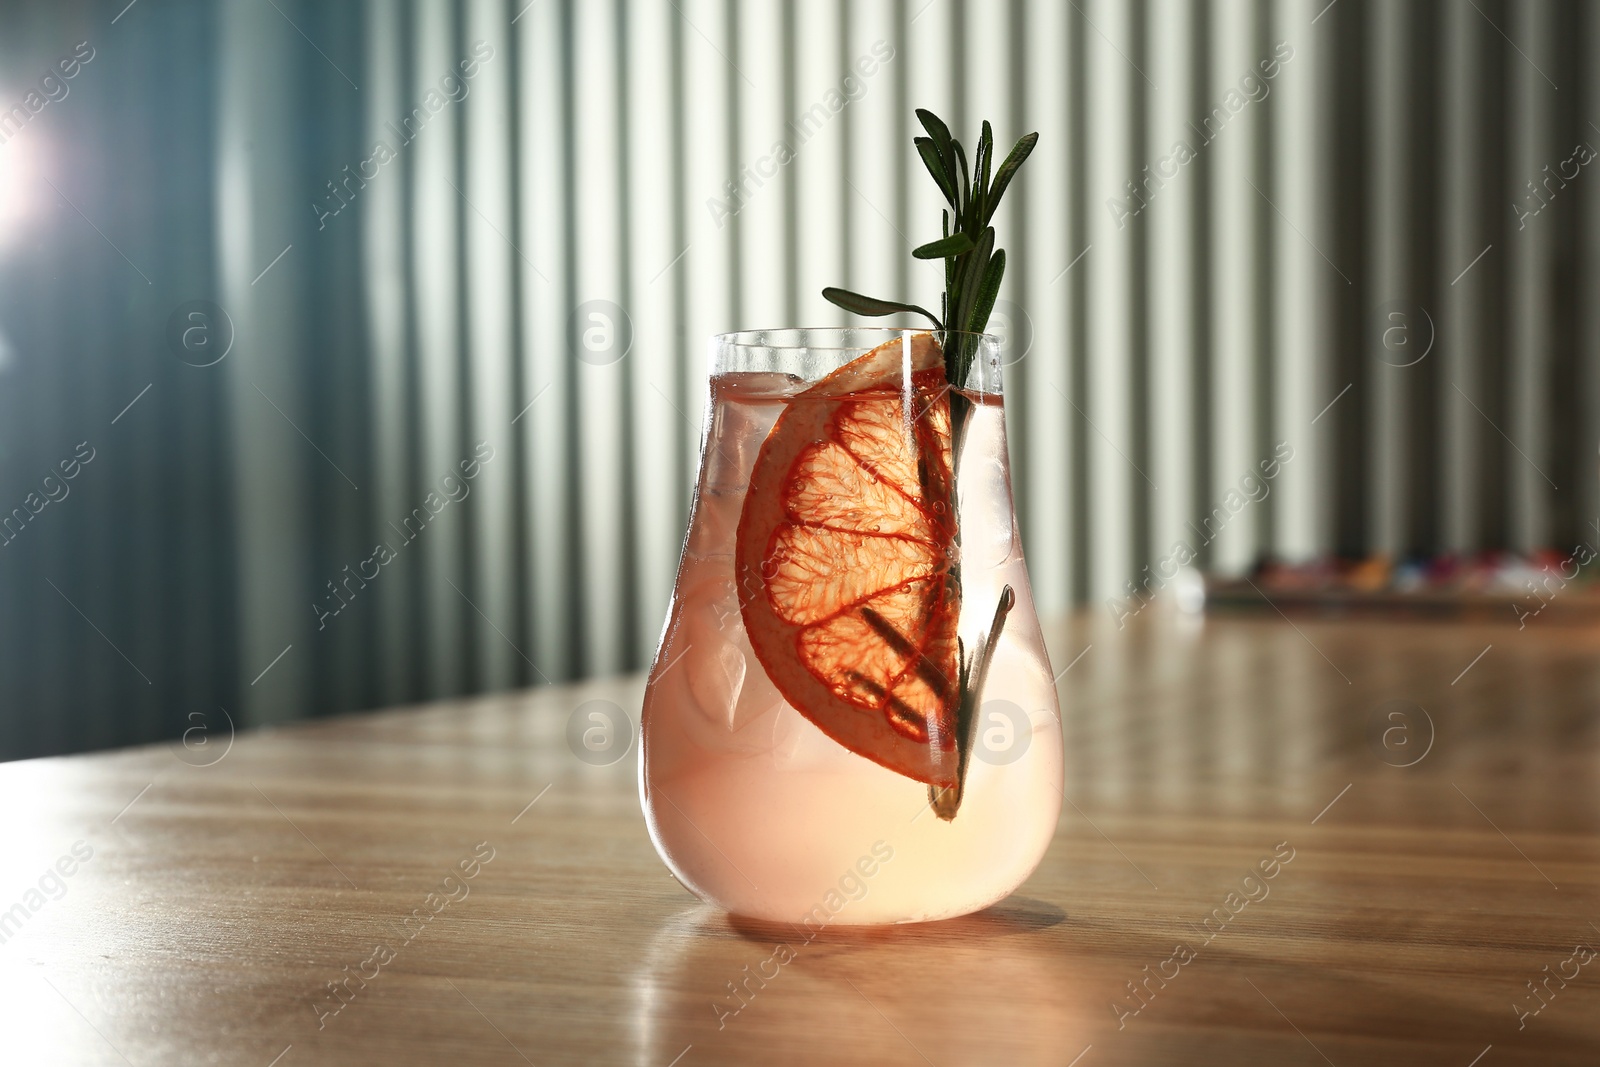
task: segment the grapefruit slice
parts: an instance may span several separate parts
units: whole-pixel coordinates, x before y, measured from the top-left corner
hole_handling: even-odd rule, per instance
[[[960,780],[957,747],[959,589],[951,574],[955,541],[950,402],[939,346],[928,333],[889,342],[841,367],[791,399],[758,452],[737,531],[734,563],[742,615],[752,647],[776,688],[795,709],[847,749],[917,781],[948,788]]]

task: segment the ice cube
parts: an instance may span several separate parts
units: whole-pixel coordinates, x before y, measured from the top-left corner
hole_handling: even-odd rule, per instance
[[[742,636],[737,604],[733,596],[734,583],[725,568],[701,567],[687,568],[680,581],[685,590],[682,616],[685,643],[681,653],[692,697],[706,720],[730,729],[746,672],[744,656],[736,642],[729,639],[735,631]]]
[[[711,426],[704,449],[705,486],[742,491],[747,487],[757,454],[783,407],[785,396],[792,391],[793,376],[773,373],[744,373],[720,376],[714,393]]]

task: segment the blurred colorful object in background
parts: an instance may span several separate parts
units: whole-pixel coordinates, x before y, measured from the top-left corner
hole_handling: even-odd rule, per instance
[[[1209,610],[1268,609],[1332,614],[1375,613],[1390,616],[1500,618],[1526,626],[1538,617],[1583,621],[1600,619],[1600,586],[1593,563],[1598,553],[1582,543],[1569,553],[1546,548],[1527,555],[1507,552],[1486,552],[1470,556],[1418,556],[1396,560],[1381,554],[1360,559],[1322,558],[1298,565],[1263,559],[1246,577],[1204,576],[1204,605]]]

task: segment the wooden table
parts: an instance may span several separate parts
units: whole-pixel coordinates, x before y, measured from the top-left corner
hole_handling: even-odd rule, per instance
[[[1578,963],[1576,945],[1600,947],[1596,700],[1600,695],[1600,631],[1571,626],[1295,621],[1270,616],[1191,620],[1148,610],[1120,632],[1098,611],[1056,628],[1051,643],[1062,685],[1069,799],[1045,863],[1014,898],[978,916],[920,927],[824,932],[718,1028],[728,984],[771,956],[784,931],[737,924],[691,899],[655,857],[638,810],[635,751],[609,767],[580,763],[565,742],[569,713],[583,700],[611,700],[637,714],[642,680],[539,690],[229,737],[221,717],[183,745],[0,766],[8,820],[0,905],[0,1063],[147,1064],[472,1064],[1021,1064],[1590,1065],[1600,1062],[1600,963]],[[1274,853],[1293,856],[1268,882],[1243,879]],[[327,984],[353,975],[348,992],[335,1001]]]

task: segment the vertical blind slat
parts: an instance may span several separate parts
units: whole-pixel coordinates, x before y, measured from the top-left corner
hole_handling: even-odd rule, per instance
[[[513,516],[516,466],[512,455],[513,381],[513,249],[504,235],[512,230],[510,144],[510,61],[505,5],[499,0],[470,0],[461,60],[478,63],[465,101],[466,146],[462,192],[467,201],[466,234],[471,423],[469,450],[482,440],[496,448],[497,461],[481,466],[467,487],[476,501],[470,559],[471,584],[463,587],[472,596],[474,645],[471,665],[474,688],[507,688],[519,678],[518,655],[506,636],[516,631],[516,589],[505,577],[515,573]],[[478,42],[497,50],[488,62],[476,60]],[[459,465],[466,455],[457,457],[455,476],[465,484]]]
[[[1176,145],[1192,140],[1188,124],[1197,107],[1190,95],[1194,7],[1183,3],[1166,3],[1151,10],[1150,68],[1161,72],[1163,91],[1151,94],[1147,137],[1140,150],[1139,185],[1148,192],[1150,318],[1151,454],[1150,478],[1161,489],[1152,491],[1150,539],[1158,577],[1171,577],[1158,566],[1180,541],[1192,545],[1195,537],[1186,527],[1193,514],[1191,440],[1194,432],[1189,401],[1194,392],[1194,292],[1191,282],[1194,259],[1193,224],[1197,184],[1195,172],[1182,164]]]
[[[632,245],[629,256],[633,348],[624,367],[631,375],[635,427],[633,465],[638,502],[636,516],[639,599],[634,625],[636,647],[647,656],[660,632],[678,558],[679,541],[661,533],[682,527],[689,485],[680,453],[672,444],[687,435],[677,415],[661,396],[678,396],[681,379],[674,279],[669,268],[680,249],[675,247],[674,200],[678,195],[671,142],[673,97],[671,56],[664,46],[671,38],[670,21],[678,18],[671,8],[644,0],[636,0],[628,7],[626,64],[629,72],[630,195],[632,206]]]
[[[1280,442],[1294,449],[1294,458],[1282,467],[1270,491],[1277,502],[1272,550],[1288,558],[1307,558],[1320,549],[1316,517],[1322,439],[1311,422],[1322,406],[1316,399],[1325,392],[1324,333],[1314,326],[1314,306],[1320,278],[1331,284],[1344,284],[1314,248],[1326,242],[1315,219],[1318,146],[1316,139],[1316,50],[1308,45],[1309,21],[1316,13],[1311,0],[1275,0],[1272,7],[1270,42],[1273,61],[1279,63],[1277,76],[1269,81],[1273,125],[1271,175],[1274,200],[1287,223],[1271,226],[1276,281],[1274,331],[1271,343],[1275,387],[1270,444],[1275,450]],[[1295,50],[1287,64],[1275,58],[1280,42]]]
[[[1133,533],[1131,526],[1133,479],[1143,477],[1133,471],[1129,436],[1131,405],[1129,391],[1131,242],[1144,225],[1138,218],[1122,219],[1110,209],[1113,201],[1128,202],[1134,155],[1130,139],[1131,80],[1140,76],[1125,57],[1130,34],[1130,19],[1126,4],[1107,2],[1085,6],[1085,18],[1106,37],[1090,39],[1086,50],[1088,92],[1085,109],[1088,132],[1088,217],[1093,259],[1088,276],[1088,350],[1085,355],[1088,389],[1080,407],[1089,426],[1088,535],[1091,547],[1091,596],[1102,600],[1120,596],[1131,575]]]
[[[465,609],[459,589],[465,588],[463,518],[443,507],[440,480],[450,473],[461,456],[465,434],[461,414],[464,359],[459,347],[462,309],[458,297],[458,224],[457,111],[441,106],[416,133],[407,150],[413,154],[412,224],[416,245],[411,281],[415,292],[428,294],[415,305],[418,333],[421,466],[414,496],[400,522],[411,552],[416,552],[424,578],[425,676],[429,696],[448,696],[464,691]],[[457,58],[451,5],[445,0],[425,0],[417,6],[412,73],[413,92],[422,101],[454,67]]]
[[[624,370],[617,356],[625,324],[618,311],[622,294],[622,235],[619,225],[620,174],[617,28],[613,3],[573,4],[573,188],[575,285],[570,336],[565,354],[572,364],[577,387],[579,433],[575,466],[579,483],[581,594],[584,652],[581,663],[587,673],[615,673],[623,664],[624,555],[631,539],[624,520],[627,485],[624,473],[625,412],[622,405]]]
[[[1523,44],[1527,59],[1511,65],[1513,150],[1507,155],[1511,188],[1517,203],[1552,203],[1509,235],[1511,271],[1509,309],[1512,315],[1510,405],[1506,432],[1514,448],[1506,458],[1510,474],[1511,536],[1513,546],[1527,551],[1545,544],[1550,536],[1550,417],[1546,407],[1549,381],[1554,239],[1552,228],[1561,223],[1566,205],[1559,203],[1560,178],[1550,179],[1557,162],[1553,105],[1546,72],[1554,71],[1553,5],[1542,0],[1512,5],[1509,33]]]
[[[372,485],[375,540],[398,549],[398,535],[387,526],[405,515],[408,485],[407,413],[410,409],[406,371],[405,191],[400,174],[392,173],[372,182],[366,196],[367,225],[363,227],[364,269],[368,282],[363,291],[367,319],[374,433],[373,447],[375,477]],[[402,111],[405,89],[400,22],[385,15],[390,5],[382,0],[371,0],[366,9],[367,88],[364,94],[367,111],[367,145],[396,140],[386,124]],[[385,702],[397,702],[408,697],[408,632],[416,611],[410,595],[412,568],[388,576],[373,598],[384,606],[378,621],[378,697]]]
[[[1068,420],[1062,417],[1064,391],[1072,387],[1068,373],[1070,334],[1067,328],[1070,287],[1066,271],[1077,251],[1071,245],[1065,208],[1069,191],[1068,146],[1064,137],[1048,135],[1048,125],[1055,120],[1068,94],[1064,56],[1071,10],[1060,5],[1047,5],[1029,14],[1025,64],[1027,79],[1021,128],[1041,131],[1041,138],[1027,165],[1029,173],[1007,195],[1022,202],[1031,233],[1027,245],[1027,269],[1022,284],[1012,286],[1009,328],[1014,361],[1004,370],[1007,413],[1027,409],[1023,434],[1010,428],[1012,449],[1029,453],[1030,461],[1013,484],[1027,500],[1023,543],[1029,555],[1030,577],[1038,609],[1047,615],[1062,612],[1068,603],[1071,475],[1068,463]],[[1022,349],[1024,336],[1032,340]]]
[[[1438,325],[1438,354],[1445,367],[1440,394],[1443,434],[1444,546],[1459,553],[1480,548],[1482,535],[1477,519],[1485,486],[1477,471],[1484,442],[1482,419],[1462,397],[1484,395],[1484,378],[1480,371],[1483,349],[1483,281],[1488,275],[1471,272],[1457,279],[1456,275],[1491,242],[1479,218],[1483,191],[1480,163],[1484,149],[1478,101],[1482,92],[1481,35],[1488,29],[1479,13],[1464,5],[1445,6],[1445,87],[1443,209],[1443,262],[1451,277]]]
[[[564,60],[565,6],[543,2],[526,11],[514,28],[519,31],[521,119],[522,247],[530,252],[531,266],[523,275],[523,378],[526,393],[519,406],[525,466],[529,483],[525,528],[529,530],[531,566],[528,628],[532,635],[530,656],[544,680],[571,677],[579,638],[573,623],[572,534],[568,523],[572,461],[570,436],[572,359],[567,353],[567,323],[571,304],[567,268],[567,171],[562,164],[567,96]]]
[[[1211,170],[1212,245],[1209,278],[1213,307],[1211,408],[1213,460],[1208,490],[1198,507],[1201,540],[1210,540],[1210,560],[1226,569],[1241,569],[1252,560],[1258,544],[1254,533],[1257,514],[1238,505],[1229,508],[1229,494],[1239,494],[1241,482],[1257,463],[1255,356],[1259,342],[1256,309],[1256,221],[1263,191],[1255,187],[1251,137],[1256,124],[1265,121],[1256,103],[1248,103],[1240,84],[1256,65],[1251,3],[1246,0],[1219,0],[1212,9],[1213,63],[1197,137],[1207,143],[1197,149],[1207,157]]]

